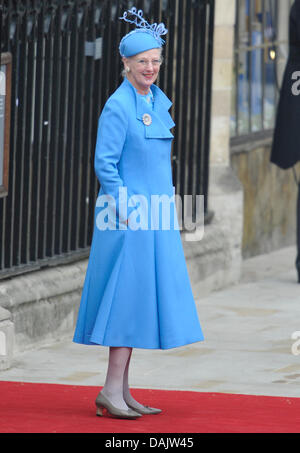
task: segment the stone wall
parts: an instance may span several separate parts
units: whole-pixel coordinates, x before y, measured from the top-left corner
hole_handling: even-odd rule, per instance
[[[270,163],[271,140],[267,138],[266,142],[250,144],[233,148],[231,156],[231,165],[243,186],[244,192],[244,199],[243,216],[244,220],[243,229],[242,251],[243,259],[256,255],[270,252],[280,248],[296,244],[296,220],[297,196],[298,190],[292,169],[283,170]],[[300,165],[295,169],[300,180]]]
[[[30,272],[0,281],[0,333],[3,332],[5,339],[6,351],[2,358],[7,364],[13,355],[28,349],[54,342],[68,336],[74,327],[86,270],[87,261],[83,260],[76,263]],[[1,350],[1,337],[0,339],[0,352]]]

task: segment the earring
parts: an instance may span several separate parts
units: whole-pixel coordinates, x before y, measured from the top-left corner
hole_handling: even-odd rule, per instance
[[[128,74],[130,72],[130,68],[128,67],[126,67],[125,70]]]

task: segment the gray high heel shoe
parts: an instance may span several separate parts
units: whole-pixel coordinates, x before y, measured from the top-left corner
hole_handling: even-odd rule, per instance
[[[132,419],[140,418],[142,414],[135,411],[130,408],[126,410],[119,409],[112,404],[104,395],[100,392],[97,397],[95,402],[96,406],[96,415],[101,416],[103,416],[103,408],[104,408],[113,416],[117,418],[121,418]]]
[[[135,411],[139,413],[144,415],[157,414],[162,412],[162,410],[157,408],[150,407],[145,405],[143,405],[143,407],[138,409],[134,407],[127,403],[125,404],[127,404],[129,408],[131,408]]]

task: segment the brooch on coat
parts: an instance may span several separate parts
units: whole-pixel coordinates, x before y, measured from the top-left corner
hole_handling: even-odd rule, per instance
[[[143,123],[147,126],[148,126],[152,123],[152,119],[150,114],[145,113],[143,116]]]

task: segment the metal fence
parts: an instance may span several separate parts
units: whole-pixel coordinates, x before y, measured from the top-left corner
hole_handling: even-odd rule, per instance
[[[39,268],[73,261],[88,256],[92,235],[94,210],[99,186],[93,167],[98,118],[106,100],[121,82],[121,63],[118,50],[120,38],[132,28],[118,19],[124,10],[136,6],[142,9],[147,20],[164,22],[169,31],[164,52],[164,63],[157,83],[173,102],[172,115],[176,124],[172,154],[173,180],[178,194],[204,194],[206,211],[207,207],[210,101],[214,5],[214,0],[146,0],[142,1],[80,0],[18,0],[2,2],[1,52],[12,52],[12,83],[9,182],[8,196],[0,199],[0,279]]]

